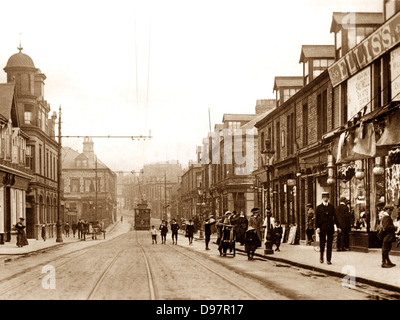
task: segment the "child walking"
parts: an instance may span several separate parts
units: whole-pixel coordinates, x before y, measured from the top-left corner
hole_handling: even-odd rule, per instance
[[[152,240],[152,244],[157,244],[157,231],[154,225],[153,224],[151,230]]]
[[[274,234],[274,240],[276,247],[275,251],[280,251],[280,245],[283,231],[282,227],[280,223],[281,222],[277,220],[275,223]]]

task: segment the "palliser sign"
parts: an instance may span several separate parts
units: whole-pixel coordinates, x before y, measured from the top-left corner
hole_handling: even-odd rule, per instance
[[[359,71],[393,47],[400,43],[400,12],[383,25],[372,34],[364,40],[357,46],[350,51],[342,58],[332,65],[328,70],[333,87],[335,87]]]

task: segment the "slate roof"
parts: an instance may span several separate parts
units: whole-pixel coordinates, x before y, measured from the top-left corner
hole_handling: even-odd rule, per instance
[[[284,87],[290,88],[303,87],[304,84],[302,76],[277,76],[275,78],[273,91],[275,91],[279,88]]]
[[[345,24],[368,25],[381,25],[385,22],[383,12],[333,12],[332,20],[330,32],[336,32],[339,26]]]
[[[4,83],[0,84],[0,116],[3,120],[7,121],[11,118],[12,105],[14,97],[14,84],[11,84]],[[16,125],[18,124],[13,124]]]
[[[299,63],[303,63],[306,58],[324,58],[328,59],[330,58],[334,59],[335,57],[335,46],[333,45],[303,45],[301,50],[301,54]]]

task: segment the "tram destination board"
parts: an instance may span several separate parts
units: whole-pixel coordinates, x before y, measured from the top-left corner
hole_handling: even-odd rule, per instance
[[[151,211],[149,208],[139,205],[135,210],[135,230],[150,230],[150,219]]]

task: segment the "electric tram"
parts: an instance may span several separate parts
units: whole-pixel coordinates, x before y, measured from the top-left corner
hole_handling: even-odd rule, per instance
[[[135,230],[150,230],[150,222],[151,210],[149,209],[146,201],[142,201],[141,203],[137,204],[137,206],[134,210],[135,216],[135,224],[134,226]]]

